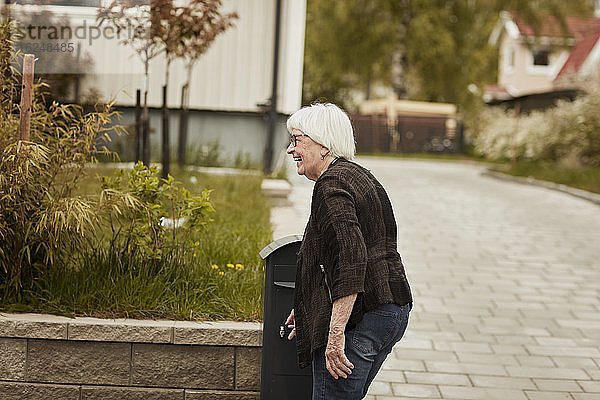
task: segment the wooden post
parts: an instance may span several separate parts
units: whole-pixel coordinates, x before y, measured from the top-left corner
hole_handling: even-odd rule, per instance
[[[162,119],[162,178],[166,179],[170,171],[170,153],[169,120],[167,101],[167,87],[166,84],[163,88],[163,96]]]
[[[141,137],[143,129],[142,124],[141,93],[141,90],[138,89],[136,92],[135,120],[135,162],[142,160],[142,139]]]
[[[189,87],[187,82],[182,88],[181,101],[181,108],[179,121],[178,144],[178,162],[179,166],[183,167],[186,163],[186,152],[187,140],[188,124],[189,110],[188,109]]]
[[[21,95],[20,123],[19,124],[19,140],[30,141],[30,121],[32,110],[33,86],[34,68],[35,56],[32,54],[25,54],[23,61],[22,90]]]

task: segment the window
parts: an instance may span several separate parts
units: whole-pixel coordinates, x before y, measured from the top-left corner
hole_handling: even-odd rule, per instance
[[[549,62],[550,56],[550,51],[546,49],[534,49],[532,50],[533,60],[533,65],[536,66],[547,66],[551,63]]]
[[[506,64],[508,68],[508,69],[512,70],[514,68],[515,64],[515,53],[514,46],[513,48],[512,46],[508,48],[506,58]]]

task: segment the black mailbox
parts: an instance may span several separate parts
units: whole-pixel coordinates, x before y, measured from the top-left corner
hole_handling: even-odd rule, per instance
[[[300,369],[297,362],[296,339],[287,340],[290,331],[284,323],[293,307],[296,270],[296,258],[302,239],[302,235],[292,235],[276,240],[264,248],[260,253],[261,257],[266,260],[265,276],[264,315],[262,357],[261,384],[261,400],[301,399],[306,400],[310,399],[312,395],[312,373],[311,368]]]

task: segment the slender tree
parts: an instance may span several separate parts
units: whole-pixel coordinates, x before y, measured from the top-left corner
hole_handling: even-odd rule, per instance
[[[234,25],[234,20],[238,18],[238,14],[234,12],[225,14],[221,13],[222,0],[192,0],[189,6],[181,8],[181,13],[179,17],[182,26],[186,27],[180,40],[174,42],[173,52],[177,57],[185,60],[186,80],[181,90],[181,107],[180,126],[178,138],[178,165],[184,165],[186,153],[189,109],[189,95],[193,68],[202,55],[208,50],[218,36]]]
[[[209,47],[215,39],[217,35],[223,32],[232,25],[232,19],[237,18],[237,13],[221,15],[221,0],[193,0],[186,6],[176,6],[172,0],[154,0],[152,4],[153,8],[152,34],[163,46],[166,60],[165,81],[163,89],[163,147],[162,151],[163,169],[163,178],[168,174],[170,161],[169,150],[169,120],[166,94],[168,90],[171,62],[178,58],[186,58],[187,81],[188,89],[191,76],[191,69],[194,63],[190,65],[189,60],[193,58],[195,62]],[[185,149],[185,140],[179,149]],[[183,128],[187,128],[187,121]],[[187,107],[187,96],[186,94],[186,109]],[[182,159],[179,164],[184,164]]]
[[[131,46],[139,57],[144,66],[143,109],[143,121],[142,160],[146,166],[150,164],[150,146],[148,101],[149,75],[149,61],[157,56],[164,50],[164,46],[156,37],[153,31],[153,16],[154,0],[149,5],[141,3],[137,0],[114,0],[110,5],[99,9],[97,17],[99,24],[108,23],[112,24],[119,34],[121,44]]]
[[[206,52],[217,36],[233,25],[233,20],[239,17],[234,13],[222,14],[220,10],[222,4],[222,0],[192,0],[185,5],[179,6],[171,0],[151,0],[150,5],[141,5],[135,0],[127,0],[123,3],[119,0],[115,0],[111,5],[99,10],[98,19],[102,21],[107,19],[116,26],[118,32],[126,31],[130,35],[122,40],[123,44],[131,45],[140,57],[145,66],[144,117],[146,127],[148,119],[147,92],[149,77],[149,60],[164,52],[166,64],[163,94],[167,91],[170,78],[170,66],[175,59],[182,58],[186,59],[187,80],[185,86],[185,104],[181,106],[187,110],[189,88],[192,68],[201,55]],[[166,97],[164,94],[163,117],[163,163],[167,163],[167,168],[163,173],[168,172],[168,139],[168,116],[166,105]],[[182,151],[181,138],[178,144]],[[182,146],[185,147],[185,139]]]

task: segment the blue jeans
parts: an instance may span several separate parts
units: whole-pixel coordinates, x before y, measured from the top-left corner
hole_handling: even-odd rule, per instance
[[[413,303],[402,306],[394,304],[385,304],[365,314],[356,327],[346,332],[345,337],[345,355],[355,367],[347,378],[334,379],[326,368],[325,357],[325,346],[314,351],[312,364],[313,380],[313,389],[312,400],[328,400],[341,399],[346,400],[361,399],[365,396],[372,381],[395,344],[401,339],[407,327],[409,315]]]

